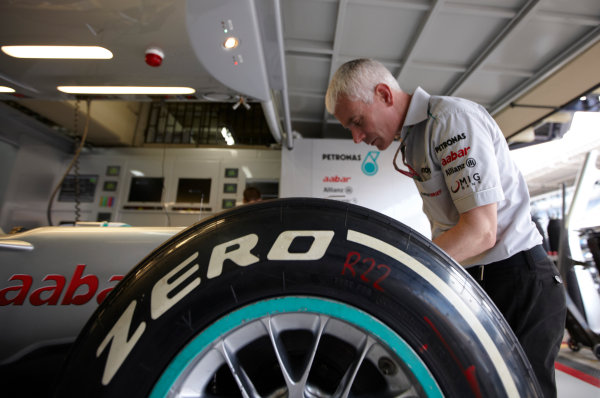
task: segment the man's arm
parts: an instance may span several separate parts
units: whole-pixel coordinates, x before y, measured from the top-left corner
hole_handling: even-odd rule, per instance
[[[474,208],[461,214],[458,222],[455,226],[432,240],[456,261],[459,262],[477,255],[489,249],[494,246],[496,242],[497,220],[497,204],[494,203]]]

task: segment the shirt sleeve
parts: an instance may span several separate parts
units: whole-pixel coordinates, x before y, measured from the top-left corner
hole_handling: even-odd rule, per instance
[[[503,200],[504,194],[502,189],[498,163],[493,142],[493,133],[494,123],[489,114],[480,110],[459,108],[444,115],[439,115],[439,126],[432,140],[432,154],[437,161],[444,175],[445,182],[453,202],[459,213],[463,213],[474,208]]]

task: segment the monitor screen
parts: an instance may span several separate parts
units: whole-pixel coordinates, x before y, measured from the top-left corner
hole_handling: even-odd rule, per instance
[[[128,202],[161,202],[163,187],[163,177],[132,177],[129,193]]]
[[[98,182],[98,175],[81,175],[77,176],[73,175],[67,175],[62,183],[58,199],[61,202],[75,202],[76,200],[80,202],[93,202],[95,194],[96,186]]]
[[[278,198],[279,192],[279,181],[258,180],[254,180],[248,179],[246,182],[246,188],[253,187],[257,188],[260,192],[263,200],[267,199],[271,199]]]
[[[204,179],[196,178],[180,178],[178,182],[176,202],[181,203],[181,202],[190,203],[206,203],[210,202],[211,179],[209,178]]]

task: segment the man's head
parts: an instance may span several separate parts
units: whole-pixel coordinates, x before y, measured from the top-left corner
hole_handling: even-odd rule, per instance
[[[262,199],[261,192],[256,188],[251,186],[245,189],[243,193],[243,203],[250,203],[263,200]]]
[[[373,59],[357,59],[343,64],[335,73],[329,85],[326,95],[326,109],[340,121],[343,126],[351,131],[355,143],[363,142],[376,146],[381,150],[386,149],[392,142],[396,134],[402,125],[410,97],[401,90],[397,81],[385,66]]]

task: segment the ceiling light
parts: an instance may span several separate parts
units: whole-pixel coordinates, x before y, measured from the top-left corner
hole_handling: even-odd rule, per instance
[[[163,87],[141,86],[58,86],[57,88],[59,91],[71,94],[135,94],[158,95],[167,95],[190,94],[195,93],[195,89],[188,87]]]
[[[235,144],[234,138],[233,137],[230,131],[225,127],[224,126],[221,130],[221,134],[224,139],[225,139],[226,143],[226,144],[230,146]]]
[[[226,102],[232,100],[233,98],[230,94],[222,93],[210,92],[212,93],[208,93],[202,94],[202,98],[209,101],[218,102]]]
[[[0,93],[14,93],[15,91],[15,90],[9,87],[5,86],[0,86]]]
[[[242,166],[242,171],[244,172],[246,179],[254,178],[253,177],[253,176],[250,169],[246,166]]]
[[[55,59],[109,59],[113,58],[112,52],[103,47],[95,46],[40,46],[27,45],[23,46],[2,46],[1,48],[3,52],[10,56],[18,58],[32,58]]]
[[[223,47],[226,49],[232,49],[237,47],[239,43],[238,39],[235,37],[232,36],[227,38],[226,39],[223,43]]]

